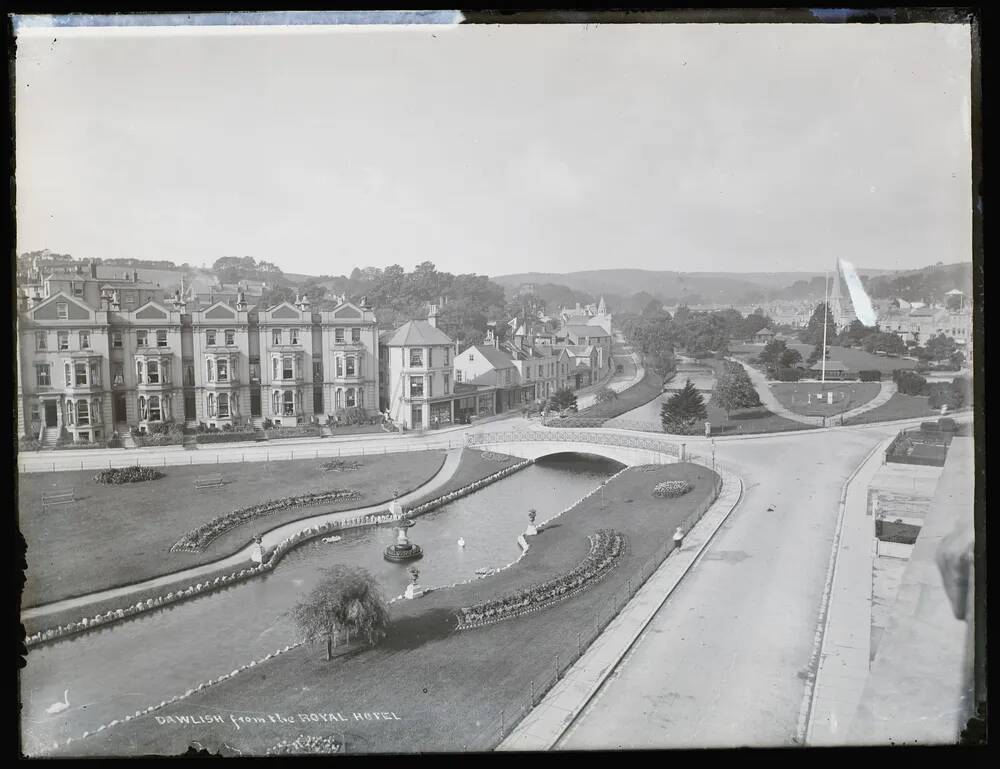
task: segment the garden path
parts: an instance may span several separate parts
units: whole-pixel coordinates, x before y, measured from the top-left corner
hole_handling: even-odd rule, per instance
[[[855,408],[838,415],[837,421],[842,422],[866,412],[884,404],[898,391],[895,382],[882,382],[880,391],[873,399]]]
[[[784,406],[771,391],[770,386],[764,374],[746,363],[735,358],[726,358],[740,364],[747,372],[764,406],[773,413],[788,419],[813,426],[825,426],[823,417],[810,417],[795,413]]]

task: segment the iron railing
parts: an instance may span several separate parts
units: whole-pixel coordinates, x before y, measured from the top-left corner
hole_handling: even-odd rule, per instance
[[[466,446],[476,446],[503,443],[538,442],[561,442],[590,443],[598,445],[644,449],[658,452],[674,457],[680,457],[680,449],[678,444],[653,438],[643,438],[602,431],[590,431],[569,428],[557,431],[523,430],[491,433],[471,433],[466,435]]]

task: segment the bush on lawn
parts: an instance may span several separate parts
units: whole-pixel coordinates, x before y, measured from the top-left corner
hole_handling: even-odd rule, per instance
[[[673,498],[681,496],[691,491],[692,487],[689,482],[682,480],[671,480],[656,484],[653,489],[653,496],[660,498]]]
[[[897,384],[897,389],[901,394],[908,395],[924,395],[926,391],[927,381],[924,377],[912,371],[904,369],[897,369],[893,371],[893,381]]]
[[[36,438],[29,436],[25,436],[19,439],[19,451],[39,451],[42,447],[42,443]]]
[[[881,371],[877,370],[860,370],[858,373],[860,382],[874,382],[881,381]]]
[[[945,405],[950,409],[960,409],[969,402],[971,393],[971,381],[965,377],[959,377],[949,383],[932,383],[927,385],[928,404],[930,408],[938,409]]]
[[[107,485],[120,485],[161,479],[165,475],[156,469],[139,465],[121,468],[110,468],[101,471],[93,477],[96,482]]]

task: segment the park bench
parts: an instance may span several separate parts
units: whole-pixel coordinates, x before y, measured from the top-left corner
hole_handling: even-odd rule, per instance
[[[223,479],[220,473],[214,475],[200,476],[195,479],[195,486],[196,490],[199,490],[211,488],[218,488],[223,486]]]
[[[75,489],[57,490],[43,493],[42,498],[43,512],[52,506],[71,504],[75,502]]]

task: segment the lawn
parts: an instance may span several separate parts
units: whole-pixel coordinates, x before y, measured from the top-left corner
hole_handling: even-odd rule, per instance
[[[763,407],[748,409],[735,410],[727,417],[726,412],[713,404],[705,403],[711,425],[711,435],[755,434],[763,433],[793,431],[813,428],[809,425],[777,415]]]
[[[855,373],[861,370],[877,370],[888,374],[897,369],[913,369],[917,367],[917,361],[909,360],[899,357],[878,356],[857,348],[848,348],[836,346],[829,346],[829,360],[841,361],[849,371]],[[798,350],[802,355],[804,362],[814,350],[813,346],[797,343],[788,343],[789,347]]]
[[[800,383],[777,383],[771,385],[771,391],[782,405],[796,413],[808,416],[833,416],[863,405],[876,397],[882,388],[879,382],[856,383],[852,382],[832,383],[798,382]],[[816,397],[832,393],[834,403],[828,403],[826,399],[820,400]]]
[[[325,459],[167,467],[161,480],[107,487],[94,481],[94,471],[21,474],[18,478],[18,513],[20,529],[27,543],[27,571],[22,603],[28,607],[145,580],[218,559],[245,546],[254,534],[294,520],[319,513],[363,507],[391,500],[393,487],[404,493],[417,489],[437,473],[444,461],[444,451],[421,451],[402,454],[358,457],[361,468],[349,472],[323,471]],[[173,553],[169,549],[184,533],[224,513],[266,500],[334,488],[357,489],[361,499],[288,509],[237,528],[216,539],[204,553]],[[74,488],[79,502],[43,512],[40,498],[45,490]],[[226,484],[221,488],[195,491],[195,477],[220,473]]]
[[[91,755],[179,754],[195,741],[215,752],[222,741],[246,754],[260,754],[279,740],[305,735],[345,735],[348,753],[373,752],[487,751],[499,743],[501,710],[507,729],[529,707],[532,688],[538,696],[621,604],[627,585],[636,585],[649,574],[650,559],[669,544],[673,529],[707,499],[718,476],[702,466],[675,463],[646,472],[631,468],[607,485],[603,510],[600,495],[594,495],[542,529],[519,564],[497,575],[394,604],[388,636],[374,649],[354,649],[326,663],[323,645],[302,647],[157,712],[77,742],[56,754]],[[618,567],[589,590],[534,614],[474,630],[455,632],[455,610],[533,584],[573,569],[588,553],[587,534],[609,526],[628,536],[627,550]],[[681,478],[691,481],[695,490],[675,500],[654,499],[650,491],[656,482]],[[292,723],[270,721],[237,730],[228,722],[230,713],[286,715]],[[155,716],[222,714],[225,724],[178,725],[156,722]],[[344,714],[345,723],[300,722],[298,714]],[[390,720],[355,720],[354,713],[393,713]]]
[[[663,378],[650,369],[646,369],[642,380],[618,394],[617,398],[604,403],[598,403],[579,412],[577,416],[560,419],[551,419],[546,425],[556,427],[587,427],[594,426],[595,420],[604,421],[617,417],[650,402],[661,394]]]
[[[452,492],[523,460],[518,457],[491,452],[487,446],[480,449],[464,448],[456,471],[443,486],[406,504],[407,511],[423,503]]]
[[[866,424],[870,423],[923,417],[940,416],[940,409],[932,409],[928,404],[929,397],[905,395],[897,392],[893,394],[887,402],[875,408],[844,421],[846,425]]]

